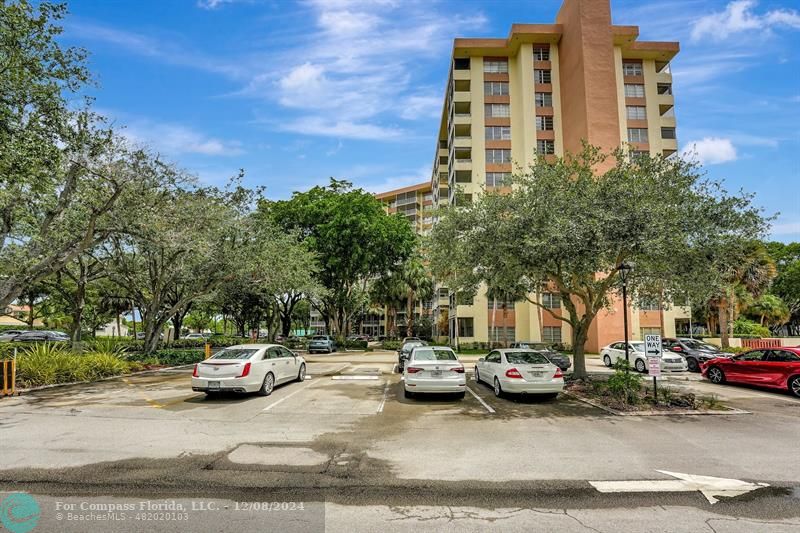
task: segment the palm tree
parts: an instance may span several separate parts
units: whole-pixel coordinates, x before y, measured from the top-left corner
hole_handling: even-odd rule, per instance
[[[789,308],[781,298],[772,294],[765,294],[749,306],[746,311],[749,315],[758,317],[760,325],[768,327],[781,325],[788,321],[791,315]]]
[[[386,310],[386,328],[385,333],[387,337],[395,335],[395,328],[397,309],[401,306],[405,292],[398,272],[389,272],[374,280],[370,285],[369,294],[373,304]]]
[[[420,257],[416,256],[408,260],[405,264],[401,274],[401,281],[404,286],[406,294],[407,317],[406,326],[406,336],[413,336],[414,317],[414,313],[417,301],[424,301],[430,299],[433,294],[433,284],[431,276]]]
[[[722,347],[728,347],[731,325],[740,311],[738,302],[743,298],[736,293],[745,292],[753,297],[759,297],[768,287],[777,274],[777,269],[774,261],[762,243],[754,242],[748,245],[741,251],[740,258],[729,270],[725,278],[725,286],[721,294],[716,300],[718,311]]]

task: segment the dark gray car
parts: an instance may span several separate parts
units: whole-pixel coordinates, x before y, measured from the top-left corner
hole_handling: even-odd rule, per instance
[[[725,356],[725,353],[720,351],[718,347],[701,341],[697,339],[687,338],[662,338],[662,345],[663,349],[676,353],[684,357],[687,362],[688,370],[692,372],[700,372],[700,363],[719,357]]]
[[[403,371],[405,366],[405,362],[409,359],[411,352],[413,348],[427,345],[424,341],[419,340],[415,340],[403,343],[398,351],[398,370],[401,374]]]
[[[541,342],[519,341],[511,344],[509,348],[518,348],[535,350],[544,353],[549,360],[563,371],[568,370],[571,366],[571,361],[569,357],[553,349],[549,344]]]

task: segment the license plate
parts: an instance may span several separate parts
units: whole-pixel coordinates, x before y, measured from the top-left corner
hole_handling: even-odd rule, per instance
[[[219,389],[220,387],[220,382],[218,381],[209,381],[208,384],[208,388],[211,389]]]
[[[529,372],[530,376],[532,377],[536,377],[538,378],[543,376],[543,372]]]
[[[431,374],[433,377],[441,377],[442,375],[442,371],[440,370],[433,370],[432,369]]]

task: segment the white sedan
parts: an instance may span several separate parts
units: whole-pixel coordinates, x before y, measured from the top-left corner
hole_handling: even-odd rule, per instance
[[[403,371],[404,381],[404,393],[407,398],[413,397],[417,393],[437,393],[456,394],[461,398],[465,397],[466,385],[466,379],[464,366],[458,359],[455,353],[449,347],[431,346],[417,346],[412,349]]]
[[[645,343],[641,341],[628,342],[629,350],[628,358],[631,364],[638,372],[643,373],[647,371],[647,357],[645,351]],[[662,372],[680,372],[687,371],[688,367],[687,361],[681,355],[665,350],[662,355],[660,364]],[[620,341],[611,344],[603,348],[600,353],[602,359],[605,366],[610,367],[614,365],[617,361],[625,359],[625,343]]]
[[[221,392],[256,392],[264,396],[271,394],[275,386],[290,381],[304,381],[306,371],[306,364],[304,359],[281,345],[269,344],[247,344],[233,346],[219,351],[211,357],[195,365],[192,378],[192,390],[205,393],[209,395]]]
[[[545,397],[555,398],[564,388],[564,382],[562,370],[550,361],[543,352],[527,349],[499,349],[491,352],[484,358],[480,358],[475,367],[475,378],[478,383],[482,381],[493,387],[495,395],[499,397],[506,393],[536,394]]]

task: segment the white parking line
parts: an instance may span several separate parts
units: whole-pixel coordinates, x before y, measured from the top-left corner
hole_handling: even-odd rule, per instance
[[[377,409],[377,413],[381,413],[384,409],[390,385],[389,381],[386,381],[383,393],[383,396],[381,401]]]
[[[267,411],[280,404],[291,397],[308,388],[319,382],[317,381],[312,381],[307,385],[299,388],[293,392],[271,404],[262,410],[262,412]]]
[[[467,391],[475,397],[486,409],[489,413],[494,414],[495,410],[490,406],[479,396],[470,388],[466,387]]]

